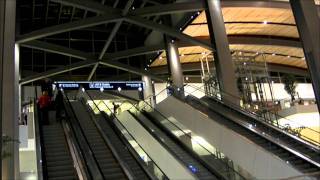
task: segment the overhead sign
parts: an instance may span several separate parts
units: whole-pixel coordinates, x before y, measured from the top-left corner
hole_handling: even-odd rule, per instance
[[[141,91],[143,88],[143,82],[141,81],[118,81],[100,82],[86,82],[88,81],[82,82],[66,82],[60,81],[55,83],[58,88],[73,90],[80,89],[78,88],[82,87],[89,90],[102,90],[100,89],[107,90],[118,90],[119,88],[122,90],[137,90]]]

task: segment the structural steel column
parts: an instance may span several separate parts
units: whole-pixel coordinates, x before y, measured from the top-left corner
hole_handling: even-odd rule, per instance
[[[225,92],[225,94],[221,94],[222,100],[226,102],[230,102],[239,104],[239,100],[235,97],[239,97],[236,82],[235,70],[231,55],[227,36],[223,17],[222,12],[220,0],[205,0],[206,12],[205,10],[207,19],[211,42],[213,47],[216,51],[214,54],[214,59],[216,70],[217,77],[219,82],[219,86],[221,91]]]
[[[319,112],[320,112],[320,53],[320,19],[317,13],[317,9],[314,0],[290,0],[290,2],[295,19],[299,33],[303,48],[305,57],[311,77],[314,91],[316,99]]]
[[[180,61],[178,48],[177,45],[173,39],[169,38],[167,38],[166,50],[166,54],[168,63],[170,69],[172,82],[175,87],[178,88],[179,88],[180,92],[177,94],[183,94],[183,84],[184,82],[182,69]]]
[[[2,134],[2,113],[2,94],[3,80],[2,76],[3,68],[3,63],[4,55],[3,57],[4,47],[4,40],[3,42],[4,36],[4,15],[5,5],[4,1],[0,1],[0,134]],[[2,136],[0,136],[0,149],[2,149]],[[2,160],[0,163],[0,169],[2,169]],[[2,171],[0,171],[0,177],[2,177]]]
[[[2,133],[18,141],[19,137],[18,119],[19,99],[19,49],[18,45],[15,45],[16,5],[16,0],[1,0],[0,13],[4,16],[3,21],[0,21],[2,30],[1,31],[3,37],[0,39],[2,52],[1,57],[2,64],[0,73],[2,73],[2,91],[1,108],[2,112],[1,116],[2,120]],[[2,179],[19,179],[19,146],[18,142],[9,142],[5,148],[7,152],[11,153],[10,156],[2,160]]]
[[[155,93],[154,84],[152,82],[151,78],[148,76],[142,76],[142,80],[144,83],[143,92],[144,100],[148,102],[153,108],[155,104]]]

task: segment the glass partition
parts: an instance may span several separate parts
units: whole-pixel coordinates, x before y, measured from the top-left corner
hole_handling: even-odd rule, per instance
[[[167,117],[162,114],[151,106],[151,105],[144,101],[140,101],[138,105],[133,104],[129,111],[139,117],[143,111],[151,114],[150,115],[174,135],[178,139],[183,143],[191,150],[196,154],[217,172],[223,177],[227,179],[243,179],[252,178],[252,176],[242,168],[233,162],[221,152],[210,144],[203,138],[197,135],[187,128],[181,124],[178,120],[173,117]],[[194,172],[197,170],[193,168]]]

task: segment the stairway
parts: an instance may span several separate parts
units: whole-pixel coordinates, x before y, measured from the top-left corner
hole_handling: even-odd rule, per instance
[[[73,180],[78,179],[76,173],[71,155],[68,148],[67,144],[62,127],[60,123],[54,123],[50,125],[45,125],[42,127],[43,131],[43,137],[46,159],[48,175],[48,179],[51,180]]]

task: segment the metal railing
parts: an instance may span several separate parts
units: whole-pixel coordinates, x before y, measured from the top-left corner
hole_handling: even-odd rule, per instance
[[[168,129],[172,135],[176,137],[180,142],[184,142],[179,137],[179,135],[183,135],[183,136],[188,138],[192,144],[183,143],[189,150],[195,154],[202,164],[216,174],[221,179],[235,179],[233,180],[252,178],[247,171],[245,177],[241,174],[235,170],[233,166],[237,166],[233,162],[215,148],[214,147],[209,149],[202,144],[198,142],[199,141],[191,136],[190,133],[186,132],[182,129],[175,123],[160,112],[151,106],[148,102],[144,101],[140,101],[139,105],[135,105],[131,103],[132,107],[128,110],[134,113],[141,113],[141,111],[152,112],[157,114],[162,117],[161,121],[161,125]],[[176,134],[172,132],[178,133]]]
[[[245,106],[240,106],[240,103],[238,104],[234,104],[236,103],[228,101],[224,101],[220,98],[224,96],[225,96],[233,98],[237,101],[240,102],[241,98],[222,91],[217,89],[220,93],[216,96],[212,95],[213,96],[207,96],[205,97],[213,98],[213,100],[217,101],[222,104],[230,107],[233,109],[251,117],[259,121],[261,121],[288,133],[304,141],[308,144],[310,144],[310,143],[315,146],[318,150],[320,146],[320,142],[318,142],[302,134],[301,131],[306,130],[307,130],[313,133],[315,137],[320,137],[320,132],[317,131],[313,129],[306,127],[302,124],[293,121],[287,118],[283,117],[276,113],[272,112],[265,108],[261,107],[260,107],[254,112],[252,108],[244,105]],[[194,97],[196,97],[192,94],[196,92],[203,93],[205,96],[206,94],[203,89],[202,91],[203,85],[200,89],[200,87],[195,87],[191,85],[185,85],[185,87],[191,87],[192,88],[196,90],[187,93],[186,88],[184,88],[184,93],[186,96],[190,95]],[[290,122],[290,124],[295,124],[295,126],[300,128],[295,129],[293,128],[288,124],[288,125],[279,123],[279,120],[284,121]]]
[[[143,163],[144,163],[149,175],[151,175],[151,177],[154,177],[161,180],[167,180],[169,179],[157,164],[138,142],[129,131],[112,111],[104,101],[101,101],[105,106],[111,114],[110,113],[109,117],[112,117],[114,121],[110,121],[114,124],[115,127],[119,129],[122,136],[126,139],[127,143],[125,143],[128,148],[131,149],[135,152],[134,156],[136,157],[138,156],[141,160],[141,156],[138,153],[139,151],[144,153],[143,154],[148,158],[145,158],[151,161],[147,161],[143,159]],[[99,111],[100,113],[104,112],[99,107],[94,101],[90,94],[90,93],[85,91],[89,98],[89,99],[86,100],[90,100],[94,103],[93,104]],[[133,147],[133,143],[138,146],[134,147]],[[129,142],[132,141],[134,142]]]

